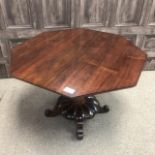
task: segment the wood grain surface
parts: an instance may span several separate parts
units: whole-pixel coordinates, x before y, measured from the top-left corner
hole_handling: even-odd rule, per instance
[[[0,0],[0,78],[10,76],[10,49],[20,43],[27,39],[29,39],[45,31],[52,31],[65,29],[72,28],[86,28],[93,29],[99,31],[108,32],[122,35],[133,42],[137,46],[147,53],[148,58],[145,64],[144,70],[155,70],[155,12],[155,0]]]
[[[118,35],[90,30],[82,28],[84,29],[74,29],[64,30],[52,32],[45,32],[19,45],[12,49],[11,62],[11,75],[16,78],[26,81],[41,87],[58,93],[66,96],[73,97],[81,96],[91,94],[95,94],[122,88],[134,86],[137,82],[140,74],[143,68],[146,58],[146,54],[138,48],[124,38]]]

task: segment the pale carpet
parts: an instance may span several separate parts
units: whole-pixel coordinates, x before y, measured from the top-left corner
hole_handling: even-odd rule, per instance
[[[85,136],[81,142],[75,138],[75,126],[74,122],[66,120],[60,116],[53,118],[48,118],[44,117],[44,110],[47,108],[52,108],[56,101],[58,95],[48,91],[15,79],[4,79],[0,80],[0,155],[155,155],[155,72],[147,71],[143,72],[137,86],[129,89],[125,89],[98,95],[96,96],[102,104],[109,104],[111,111],[107,114],[99,114],[93,119],[85,122],[84,128]]]

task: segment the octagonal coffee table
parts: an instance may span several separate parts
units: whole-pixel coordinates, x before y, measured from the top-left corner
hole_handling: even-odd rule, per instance
[[[128,87],[135,86],[143,68],[146,57],[145,53],[121,36],[113,34],[86,29],[78,29],[72,29],[50,32],[44,32],[12,49],[11,62],[11,76],[23,80],[38,86],[60,94],[60,96],[53,110],[46,109],[45,114],[48,117],[52,117],[61,114],[68,119],[75,120],[76,124],[76,134],[78,139],[83,139],[83,121],[94,117],[98,113],[104,113],[109,111],[108,105],[100,106],[99,102],[94,95],[100,93]]]

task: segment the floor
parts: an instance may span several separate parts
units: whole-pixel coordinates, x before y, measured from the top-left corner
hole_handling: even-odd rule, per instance
[[[142,74],[137,86],[129,89],[125,89],[98,95],[97,96],[102,105],[107,104],[110,106],[111,110],[108,114],[99,114],[93,119],[85,122],[84,128],[85,136],[82,141],[77,140],[74,135],[75,129],[74,122],[66,120],[60,116],[53,118],[44,118],[44,109],[53,107],[57,99],[58,95],[18,80],[14,79],[4,79],[0,80],[0,155],[155,155],[155,72],[144,71]]]

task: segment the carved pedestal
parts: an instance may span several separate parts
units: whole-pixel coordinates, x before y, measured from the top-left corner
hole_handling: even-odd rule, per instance
[[[67,97],[63,96],[60,96],[58,99],[57,103],[52,111],[49,109],[45,110],[45,116],[49,117],[53,117],[59,115],[59,114],[63,115],[66,119],[68,119],[76,121],[76,135],[78,139],[83,139],[83,121],[87,119],[93,118],[97,113],[105,113],[109,111],[109,107],[106,105],[105,104],[102,108],[99,103],[95,96],[80,97],[72,98]]]

